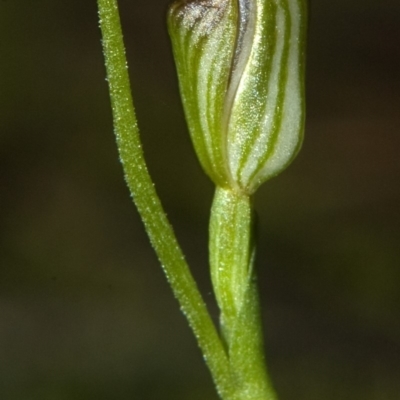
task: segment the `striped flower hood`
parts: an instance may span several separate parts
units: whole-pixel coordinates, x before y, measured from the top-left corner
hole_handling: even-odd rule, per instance
[[[293,160],[302,143],[304,120],[304,48],[306,9],[305,0],[180,0],[171,6],[168,16],[168,23],[177,69],[183,105],[192,140],[201,165],[216,185],[251,195],[262,183],[280,172]]]

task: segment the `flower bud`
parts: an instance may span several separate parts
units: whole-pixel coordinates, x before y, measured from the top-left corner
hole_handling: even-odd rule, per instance
[[[292,161],[301,146],[304,122],[304,41],[306,10],[306,0],[179,0],[171,6],[168,17],[168,23],[177,69],[184,109],[194,147],[203,168],[217,186],[249,194],[253,193],[263,182],[279,173]]]

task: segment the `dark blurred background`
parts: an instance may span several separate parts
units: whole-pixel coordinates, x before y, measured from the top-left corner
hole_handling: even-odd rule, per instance
[[[211,381],[193,337],[173,297],[148,241],[123,179],[113,135],[95,0],[0,0],[0,398],[6,400],[160,400],[217,400]],[[259,271],[269,369],[281,400],[400,400],[400,161],[400,2],[396,0],[314,0],[311,5],[308,53],[306,138],[302,151],[289,170],[261,187],[255,199],[260,225],[257,264]],[[213,187],[201,171],[191,147],[183,117],[164,19],[168,0],[120,0],[120,4],[134,94],[145,152],[158,191],[213,315],[217,317],[207,271],[207,222]]]

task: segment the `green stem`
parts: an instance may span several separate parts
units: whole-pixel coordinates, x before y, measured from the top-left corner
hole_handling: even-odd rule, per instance
[[[269,379],[265,365],[262,330],[256,277],[254,266],[253,213],[249,196],[227,189],[217,187],[211,212],[210,227],[210,263],[212,280],[218,304],[221,312],[220,316],[221,328],[229,358],[235,391],[234,399],[243,400],[275,400],[276,396]]]
[[[151,242],[163,267],[164,271],[183,312],[186,316],[199,344],[211,372],[218,391],[223,399],[232,398],[232,389],[229,364],[227,355],[197,287],[160,202],[147,169],[142,150],[137,123],[131,93],[119,14],[117,0],[98,0],[100,22],[103,38],[103,45],[113,113],[114,125],[120,157],[123,165],[126,180],[136,206],[142,219]]]

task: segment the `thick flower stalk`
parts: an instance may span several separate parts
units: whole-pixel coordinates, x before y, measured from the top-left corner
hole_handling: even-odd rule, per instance
[[[304,46],[306,19],[306,0],[178,0],[169,9],[168,21],[185,113],[194,147],[203,169],[217,186],[211,213],[210,230],[210,262],[212,282],[220,312],[221,334],[230,364],[236,399],[268,400],[276,398],[267,378],[263,356],[257,292],[255,283],[251,196],[262,183],[281,172],[293,160],[302,143],[304,122]]]

